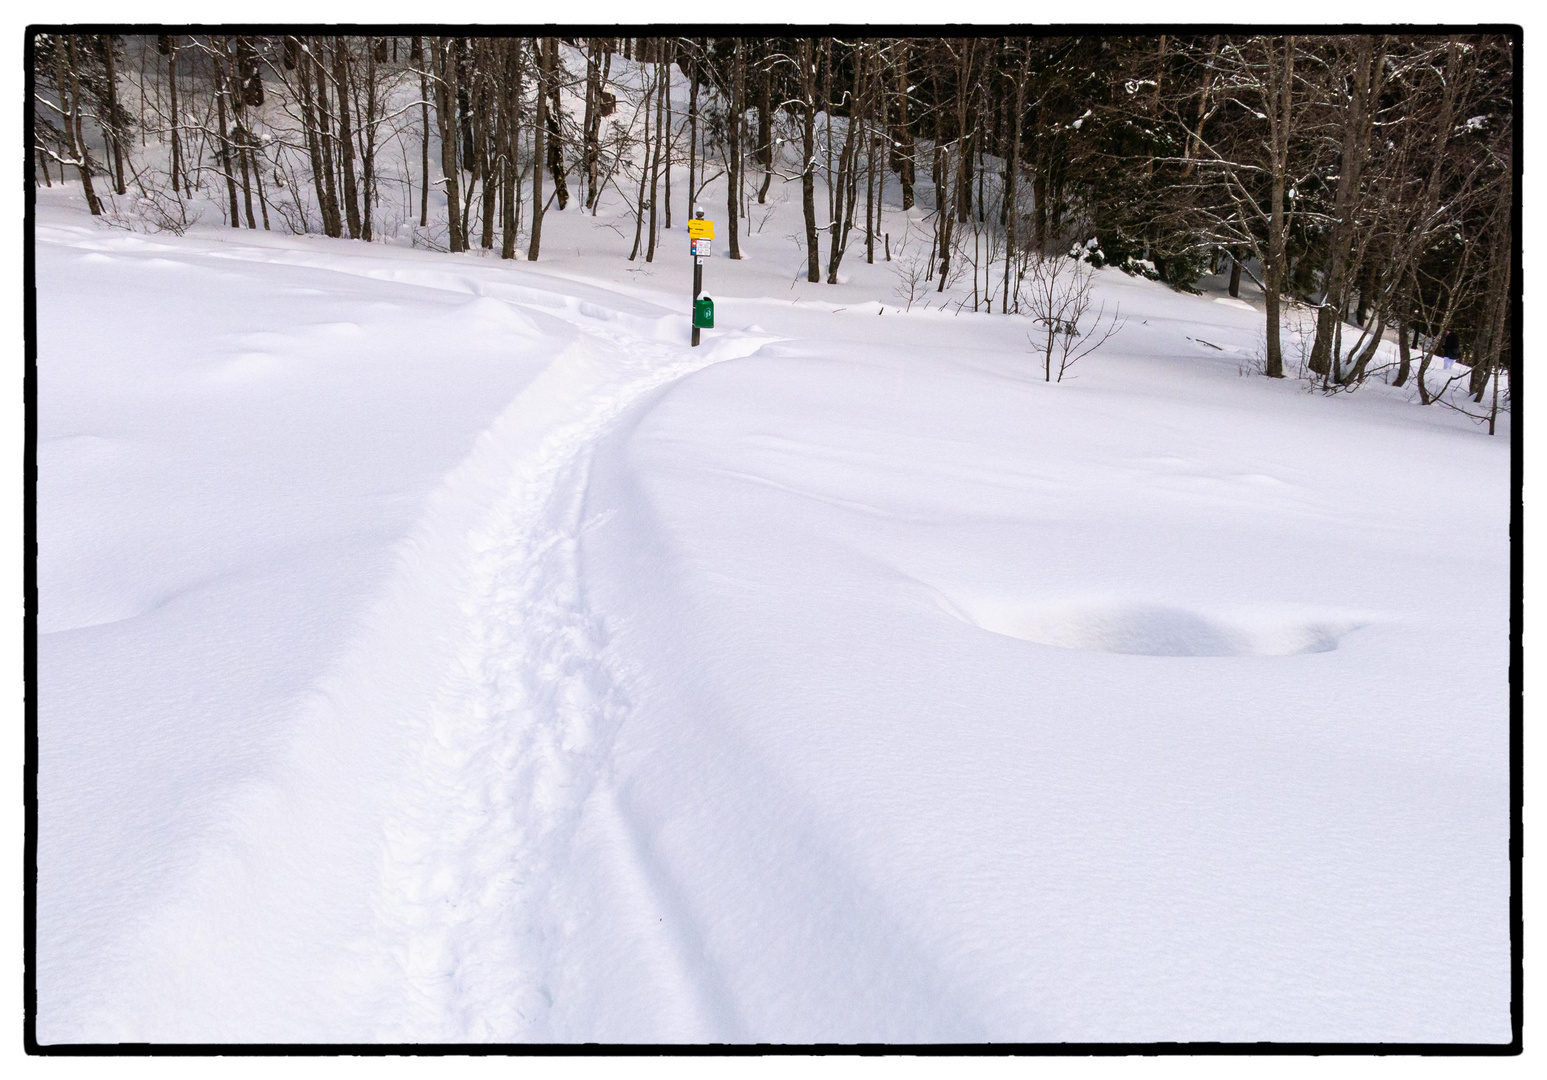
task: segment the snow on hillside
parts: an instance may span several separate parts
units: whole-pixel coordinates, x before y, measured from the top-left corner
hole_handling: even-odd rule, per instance
[[[704,273],[718,326],[687,348],[691,272],[682,212],[653,265],[624,261],[622,210],[549,212],[537,264],[199,225],[182,237],[116,231],[88,217],[73,185],[39,191],[39,1036],[42,1041],[540,1040],[545,1041],[1508,1040],[1507,558],[1508,440],[1378,383],[1332,399],[1252,373],[1263,331],[1252,305],[1099,270],[1096,289],[1128,319],[1119,336],[1056,385],[1035,371],[1023,319],[932,303],[900,305],[898,268],[851,247],[839,286],[804,282],[798,197],[757,209],[740,264],[716,255]],[[909,226],[895,207],[886,214],[897,247]]]

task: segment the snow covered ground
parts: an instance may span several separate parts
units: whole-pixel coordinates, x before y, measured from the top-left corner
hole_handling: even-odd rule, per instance
[[[705,271],[719,326],[687,348],[690,269],[682,214],[654,265],[625,262],[617,214],[549,213],[537,264],[200,225],[183,238],[129,233],[92,221],[70,187],[39,191],[39,1038],[44,1042],[143,1040],[943,1041],[1010,1040],[1361,1040],[1503,1042],[1509,1039],[1507,667],[1509,440],[1379,383],[1333,399],[1251,373],[1263,328],[1250,304],[1099,271],[1098,292],[1128,318],[1122,333],[1059,385],[1040,381],[1020,318],[898,304],[896,268],[851,248],[840,286],[804,282],[797,204],[779,197],[735,264],[718,252]]]

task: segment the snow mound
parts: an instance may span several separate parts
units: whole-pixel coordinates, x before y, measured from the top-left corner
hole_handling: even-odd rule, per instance
[[[956,599],[943,604],[952,615],[987,631],[1057,648],[1144,656],[1205,657],[1284,656],[1335,651],[1344,635],[1364,625],[1358,618],[1332,613],[1260,613],[1254,616],[1223,617],[1169,604],[1105,600],[1064,602],[1052,605],[1026,605],[1000,599]]]

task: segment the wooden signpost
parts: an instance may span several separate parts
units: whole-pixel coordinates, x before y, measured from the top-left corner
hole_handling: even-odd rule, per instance
[[[696,206],[693,218],[688,222],[688,229],[694,270],[693,291],[692,346],[699,346],[701,328],[713,328],[713,300],[708,297],[699,298],[702,288],[702,260],[712,256],[712,242],[714,238],[713,222],[704,218],[704,209]]]

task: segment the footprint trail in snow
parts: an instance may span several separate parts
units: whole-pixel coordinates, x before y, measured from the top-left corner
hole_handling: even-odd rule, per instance
[[[588,609],[578,559],[591,454],[607,430],[654,391],[715,362],[752,354],[766,339],[731,334],[698,349],[655,338],[680,331],[682,320],[617,313],[567,298],[474,283],[478,315],[496,321],[508,292],[511,330],[569,341],[498,419],[430,501],[415,532],[397,549],[397,571],[367,613],[352,645],[304,703],[281,767],[238,790],[224,822],[170,897],[128,934],[107,994],[80,1034],[92,1040],[528,1041],[547,1037],[553,965],[567,922],[554,882],[627,707],[598,616]],[[415,284],[468,292],[469,281],[449,277]]]

